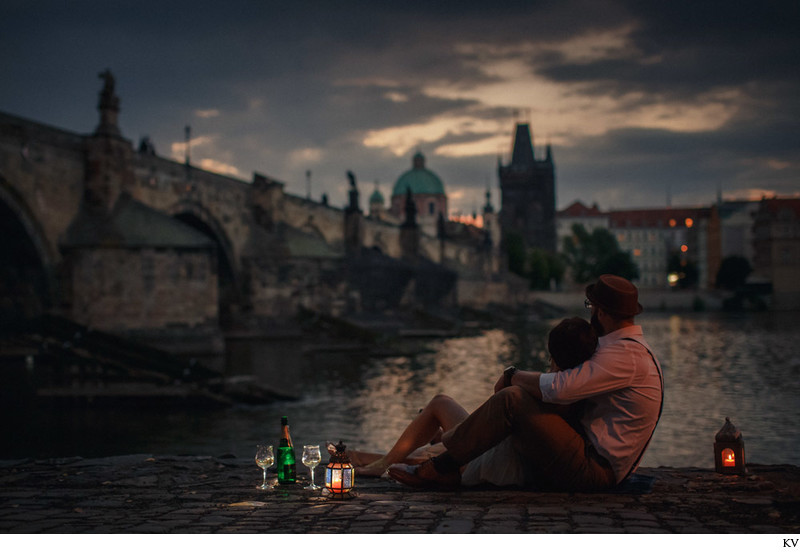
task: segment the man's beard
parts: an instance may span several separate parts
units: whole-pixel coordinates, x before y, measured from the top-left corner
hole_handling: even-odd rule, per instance
[[[598,336],[602,336],[606,333],[598,318],[595,312],[591,317],[590,323],[593,328]]]

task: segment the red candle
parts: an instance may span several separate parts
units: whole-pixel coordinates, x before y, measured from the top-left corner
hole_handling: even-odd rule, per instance
[[[730,449],[726,449],[722,452],[723,458],[723,467],[735,467],[735,457],[734,452]]]

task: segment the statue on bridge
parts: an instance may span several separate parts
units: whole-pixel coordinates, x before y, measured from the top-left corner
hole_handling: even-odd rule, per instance
[[[356,177],[352,171],[347,171],[347,176],[350,184],[349,199],[349,204],[347,208],[348,212],[356,212],[360,211],[359,206],[359,193],[357,189],[356,181]]]
[[[117,124],[117,118],[119,111],[119,98],[115,93],[115,80],[109,68],[97,75],[105,82],[100,93],[98,108],[100,112],[100,123],[95,132],[96,134],[115,135],[120,134]]]
[[[109,68],[97,75],[104,80],[104,86],[100,96],[109,97],[113,97],[115,90],[115,80]]]

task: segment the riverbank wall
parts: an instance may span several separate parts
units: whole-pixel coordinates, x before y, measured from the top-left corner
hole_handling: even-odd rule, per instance
[[[639,301],[647,312],[683,312],[706,311],[721,311],[723,307],[726,295],[716,291],[688,290],[642,290],[639,294]],[[581,311],[584,307],[585,292],[581,290],[570,290],[554,292],[542,291],[531,292],[531,299],[541,301],[564,309],[568,311]]]

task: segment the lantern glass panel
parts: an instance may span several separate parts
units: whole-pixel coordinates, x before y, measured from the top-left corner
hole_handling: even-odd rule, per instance
[[[349,492],[353,485],[353,469],[349,464],[331,463],[326,467],[326,476],[325,485],[332,493],[340,493]]]
[[[333,464],[329,464],[326,469],[326,474],[325,485],[329,488],[333,488],[340,485],[341,479],[341,474],[340,470],[336,468]]]

